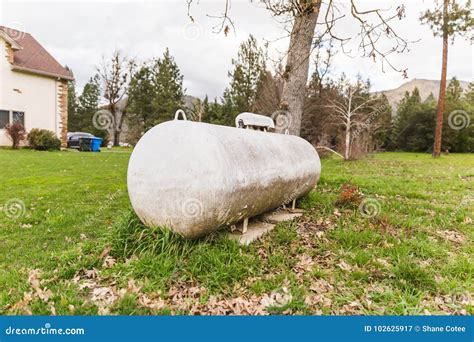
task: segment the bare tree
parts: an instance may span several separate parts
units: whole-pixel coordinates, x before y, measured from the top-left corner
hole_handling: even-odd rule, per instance
[[[350,53],[346,48],[346,44],[354,38],[358,38],[360,55],[381,61],[383,71],[386,63],[392,68],[401,72],[406,77],[406,70],[399,70],[389,62],[388,56],[394,53],[401,53],[407,50],[408,42],[397,34],[390,24],[392,20],[405,18],[405,9],[403,5],[398,6],[394,11],[377,8],[360,8],[361,1],[355,0],[349,0],[347,8],[343,3],[337,3],[333,0],[260,0],[275,17],[280,17],[292,23],[288,52],[286,56],[286,66],[284,72],[284,80],[280,108],[287,111],[289,115],[288,121],[290,134],[300,135],[301,125],[311,53],[314,47],[315,31],[318,31],[315,41],[319,41],[325,37],[330,37],[340,43],[343,52]],[[352,19],[361,27],[355,37],[341,37],[336,31],[339,19]],[[230,0],[225,0],[225,5],[223,13],[217,17],[222,21],[218,29],[226,34],[234,27],[233,21],[229,19]],[[388,50],[381,47],[382,38],[387,38],[392,44]],[[187,0],[189,13],[189,8],[194,0]],[[317,30],[317,24],[321,25],[321,30]],[[318,23],[318,18],[323,19]]]
[[[203,102],[201,99],[197,98],[192,103],[190,108],[189,109],[189,114],[190,114],[188,119],[193,120],[191,121],[203,122],[204,116],[206,114],[207,100],[206,98]]]
[[[338,53],[334,48],[334,39],[330,38],[327,43],[325,42],[316,42],[317,46],[314,55],[315,55],[314,60],[315,71],[313,73],[311,82],[316,82],[312,85],[313,89],[317,89],[318,93],[318,96],[321,96],[323,86],[326,76],[329,74],[333,57]]]
[[[128,92],[128,88],[130,80],[133,75],[136,64],[134,60],[128,58],[121,55],[120,51],[115,51],[111,59],[107,60],[103,58],[101,66],[96,68],[102,85],[103,96],[107,103],[107,108],[110,113],[110,127],[113,133],[113,142],[114,146],[118,146],[123,123],[127,113],[126,103],[122,108],[119,108],[119,103],[124,100]]]
[[[321,24],[322,28],[318,33],[316,43],[327,36],[338,42],[343,52],[350,53],[346,48],[346,44],[354,37],[340,37],[335,29],[339,20],[346,17],[354,19],[359,25],[360,30],[356,36],[359,40],[359,51],[362,56],[372,58],[375,62],[378,58],[382,64],[382,70],[387,62],[390,67],[396,69],[387,58],[390,54],[404,52],[407,48],[407,41],[402,38],[392,29],[390,22],[394,19],[402,19],[404,15],[404,7],[399,5],[393,13],[385,15],[386,11],[379,8],[360,9],[357,0],[350,0],[348,9],[336,4],[333,0],[324,1],[320,0],[292,0],[288,1],[268,0],[263,0],[267,7],[276,16],[289,14],[294,18],[287,58],[287,62],[285,70],[286,74],[282,97],[282,108],[288,110],[291,118],[289,130],[291,134],[300,135],[301,119],[304,106],[305,90],[308,75],[310,55],[315,46],[314,41],[315,30],[317,30],[317,25]],[[387,38],[392,41],[392,47],[384,51],[380,46],[380,38]],[[317,23],[318,17],[323,18],[322,23]],[[405,74],[407,70],[398,70]]]
[[[369,119],[371,117],[371,113],[375,111],[370,105],[377,99],[372,97],[363,97],[359,95],[360,87],[352,85],[348,82],[345,82],[341,87],[341,95],[339,99],[335,100],[330,100],[330,105],[329,106],[333,111],[331,115],[335,122],[335,124],[342,126],[344,129],[345,134],[344,145],[344,160],[350,160],[351,156],[352,145],[356,137],[352,134],[355,132],[359,132],[364,129],[368,129],[371,123]],[[366,112],[370,109],[370,113]]]

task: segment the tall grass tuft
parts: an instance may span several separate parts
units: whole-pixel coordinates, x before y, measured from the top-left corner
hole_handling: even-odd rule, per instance
[[[127,258],[133,255],[141,255],[144,253],[152,253],[150,254],[172,257],[183,257],[189,252],[194,242],[185,239],[168,229],[160,227],[150,228],[145,226],[136,215],[133,211],[129,211],[115,226],[112,232],[112,248],[111,252],[115,257],[122,258]]]
[[[165,228],[150,228],[143,225],[133,211],[130,211],[118,222],[112,231],[112,235],[109,242],[112,248],[111,255],[122,260],[134,256],[138,257],[133,268],[133,273],[153,278],[161,284],[165,285],[164,280],[174,278],[179,274],[181,280],[196,281],[205,286],[212,291],[221,291],[235,283],[241,281],[249,276],[258,274],[260,269],[260,261],[256,256],[256,252],[253,247],[241,247],[237,242],[229,240],[222,232],[211,234],[204,238],[195,240],[188,240]]]

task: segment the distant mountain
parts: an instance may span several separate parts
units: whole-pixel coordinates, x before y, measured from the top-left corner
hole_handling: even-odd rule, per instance
[[[188,109],[192,109],[194,104],[199,100],[199,99],[200,98],[189,95],[184,95],[183,101],[184,103],[184,107]]]
[[[376,94],[385,94],[387,97],[389,102],[394,109],[398,108],[397,107],[397,103],[404,97],[406,91],[411,92],[416,88],[419,90],[422,101],[423,101],[432,93],[437,100],[439,93],[440,81],[436,80],[418,79],[414,79],[410,81],[403,84],[399,87],[395,89],[376,92]],[[463,81],[459,81],[462,88],[466,91],[470,82]]]

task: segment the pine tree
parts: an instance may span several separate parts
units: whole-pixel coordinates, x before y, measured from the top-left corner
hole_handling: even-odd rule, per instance
[[[441,36],[443,40],[441,77],[440,84],[440,88],[437,113],[435,138],[433,152],[433,157],[439,157],[441,150],[443,126],[445,108],[447,75],[448,43],[449,38],[453,43],[456,36],[464,36],[473,39],[469,36],[474,26],[474,20],[471,13],[471,1],[468,0],[464,6],[456,0],[442,0],[442,4],[437,0],[434,10],[428,10],[421,16],[420,21],[429,25],[433,32],[434,36]]]
[[[129,107],[129,114],[127,118],[128,127],[135,127],[140,133],[145,132],[154,125],[155,113],[155,109],[153,105],[153,99],[156,94],[156,88],[154,84],[154,78],[152,70],[148,64],[144,64],[132,77],[129,87],[129,95],[128,99]]]
[[[69,131],[74,131],[87,132],[99,137],[103,138],[103,143],[106,144],[108,139],[108,130],[100,129],[94,126],[93,118],[95,113],[99,110],[100,90],[98,75],[95,75],[86,83],[80,96],[75,99],[75,114],[69,117]]]
[[[474,106],[474,82],[470,82],[468,86],[468,88],[465,94],[465,100],[472,106]]]
[[[98,109],[100,94],[99,80],[97,74],[91,78],[85,86],[84,86],[82,94],[78,97],[78,112],[82,115],[89,115],[92,117],[97,110]]]
[[[471,142],[474,138],[474,131],[472,125],[468,125],[474,119],[472,110],[469,106],[469,103],[466,101],[467,95],[465,95],[459,81],[454,77],[449,83],[446,92],[446,109],[443,121],[443,133],[442,150],[448,150],[452,152],[470,152],[471,148]]]
[[[100,93],[99,87],[97,81],[97,76],[90,79],[85,85],[81,94],[81,95],[75,98],[75,105],[74,114],[69,117],[69,131],[78,131],[91,132],[93,125],[92,118],[94,114],[98,109],[98,105]]]
[[[228,113],[228,117],[224,118],[224,124],[234,125],[235,116],[242,112],[251,111],[256,100],[257,92],[266,72],[265,62],[266,56],[265,50],[259,47],[255,38],[251,34],[247,41],[243,42],[240,46],[238,53],[237,58],[232,60],[233,70],[229,72],[230,82],[229,88],[225,90],[223,98],[223,106]]]
[[[418,88],[415,88],[411,94],[407,91],[402,99],[398,104],[397,115],[395,121],[392,140],[393,140],[396,149],[407,150],[407,136],[409,135],[410,121],[415,112],[417,111],[418,107],[421,103],[421,99]]]
[[[144,64],[132,77],[129,87],[128,110],[128,121],[129,129],[138,135],[131,140],[137,140],[142,134],[157,124],[173,119],[176,111],[184,106],[183,99],[184,95],[183,82],[183,77],[174,59],[171,55],[168,49],[166,49],[162,58],[156,59]]]
[[[395,147],[404,151],[426,152],[432,150],[432,142],[434,137],[436,104],[432,101],[421,101],[419,90],[415,88],[412,93],[406,92],[405,96],[399,103],[395,121],[394,136]]]
[[[462,99],[463,107],[467,116],[466,127],[459,131],[458,141],[457,142],[458,152],[474,152],[474,82],[471,82],[468,87]]]
[[[448,85],[446,93],[446,100],[457,101],[461,99],[463,93],[463,89],[459,81],[456,77],[453,77]]]
[[[375,104],[376,109],[375,114],[369,119],[371,123],[370,127],[369,132],[370,141],[372,145],[370,150],[367,152],[369,152],[383,148],[387,148],[390,142],[391,131],[392,127],[392,109],[388,99],[384,93],[377,100]]]
[[[208,112],[207,110],[206,116],[207,122],[213,124],[224,125],[226,121],[226,119],[224,115],[224,108],[222,104],[217,101],[217,99],[214,99],[214,101],[209,103]]]
[[[155,125],[173,118],[176,111],[184,106],[183,99],[185,90],[183,88],[183,77],[174,59],[170,54],[169,50],[167,48],[162,58],[154,61],[153,70],[153,82],[155,89],[155,94],[152,103],[154,110],[153,124]]]

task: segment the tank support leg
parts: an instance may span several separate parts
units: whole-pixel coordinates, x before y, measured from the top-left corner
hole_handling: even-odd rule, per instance
[[[243,234],[245,234],[247,232],[248,226],[248,220],[250,219],[246,218],[245,218],[243,222],[242,233]]]
[[[295,210],[296,206],[296,199],[293,199],[292,204],[292,210]]]

